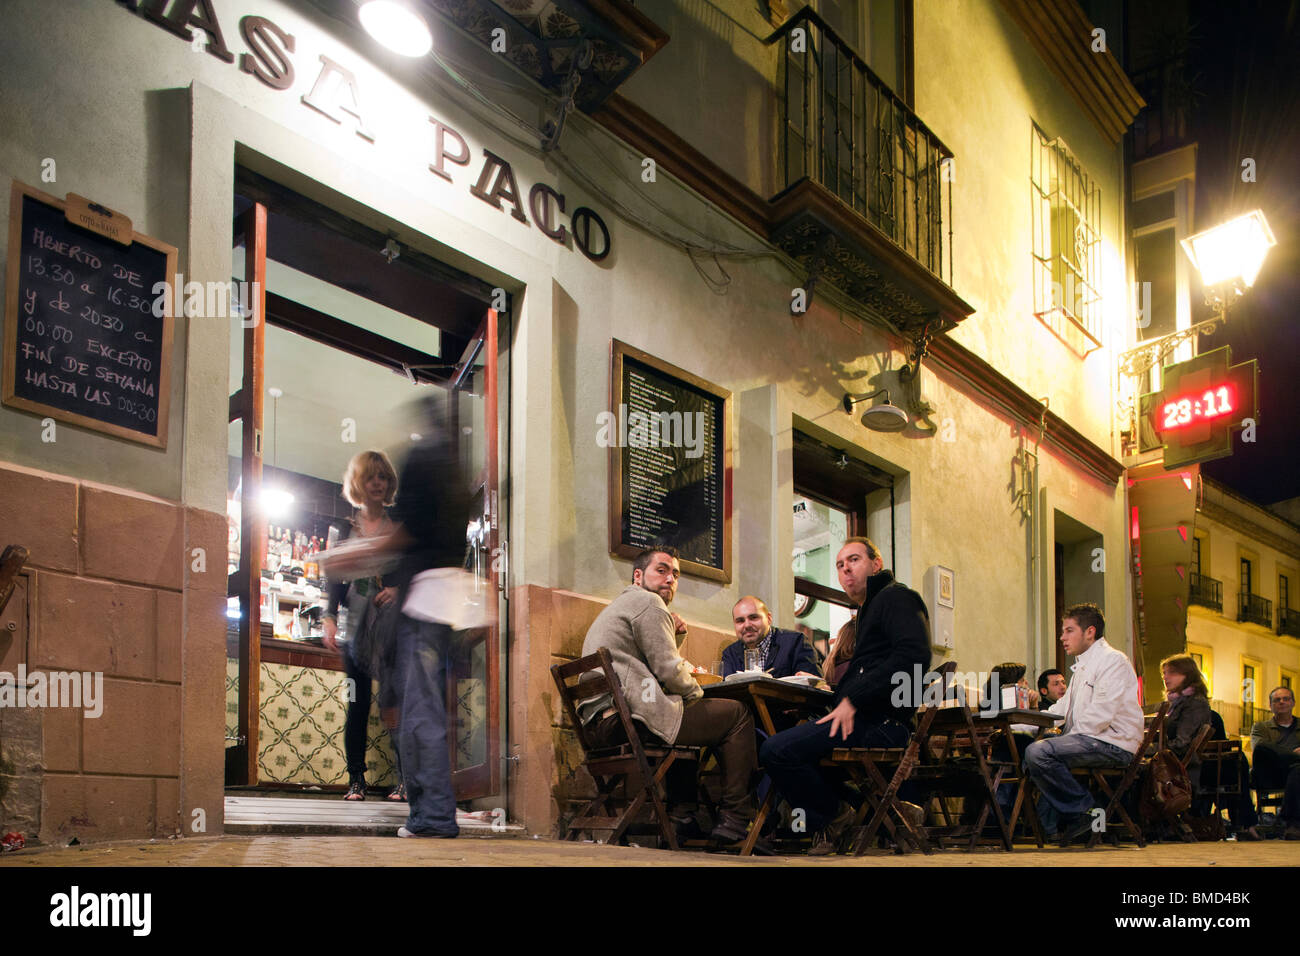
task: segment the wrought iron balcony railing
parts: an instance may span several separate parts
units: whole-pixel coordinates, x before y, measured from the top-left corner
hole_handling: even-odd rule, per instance
[[[1300,638],[1300,610],[1281,606],[1278,610],[1278,620],[1277,633]]]
[[[805,178],[816,182],[894,241],[913,258],[950,287],[952,278],[952,153],[887,84],[812,10],[806,7],[774,32],[768,42],[781,42],[782,50],[778,78],[781,178],[786,189]]]
[[[1189,574],[1190,591],[1189,596],[1189,603],[1207,607],[1222,612],[1222,583],[1218,580],[1194,572]]]
[[[1272,602],[1257,595],[1251,594],[1240,594],[1238,621],[1255,623],[1271,628],[1273,623],[1272,610]]]

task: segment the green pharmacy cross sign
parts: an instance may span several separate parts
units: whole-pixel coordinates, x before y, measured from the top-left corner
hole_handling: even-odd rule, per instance
[[[1255,360],[1232,366],[1230,348],[1225,346],[1187,361],[1167,366],[1163,369],[1164,390],[1141,396],[1141,411],[1164,445],[1164,467],[1168,469],[1225,457],[1232,454],[1232,430],[1243,427],[1243,420],[1257,418],[1258,368]]]

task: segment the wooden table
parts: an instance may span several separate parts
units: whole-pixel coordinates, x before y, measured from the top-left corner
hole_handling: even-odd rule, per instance
[[[757,726],[769,735],[777,733],[771,711],[798,713],[801,722],[824,713],[834,696],[829,690],[787,682],[767,675],[754,675],[734,678],[718,683],[704,685],[702,689],[706,698],[737,700],[749,707],[754,713]],[[740,851],[741,856],[750,856],[775,798],[775,786],[769,786]]]

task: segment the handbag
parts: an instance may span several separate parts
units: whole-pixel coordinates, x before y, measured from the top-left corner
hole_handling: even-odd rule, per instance
[[[1143,815],[1151,819],[1172,819],[1190,808],[1192,800],[1192,789],[1190,780],[1182,764],[1169,749],[1160,749],[1150,760],[1144,782],[1141,806]]]

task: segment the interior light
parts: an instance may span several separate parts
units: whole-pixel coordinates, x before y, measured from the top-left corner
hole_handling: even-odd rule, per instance
[[[422,57],[432,49],[432,36],[426,21],[410,4],[396,0],[369,0],[359,9],[359,18],[365,30],[378,42],[393,52],[410,57]]]
[[[295,500],[293,494],[281,488],[263,487],[260,496],[260,501],[263,513],[268,517],[282,517],[288,514]]]

